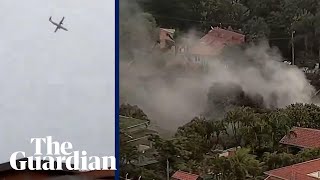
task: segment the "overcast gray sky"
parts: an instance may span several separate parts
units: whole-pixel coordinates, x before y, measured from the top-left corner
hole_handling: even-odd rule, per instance
[[[0,0],[0,123],[0,162],[8,161],[10,156],[13,152],[22,150],[34,154],[34,147],[29,142],[31,137],[43,137],[49,135],[60,141],[70,141],[76,150],[87,150],[88,154],[101,156],[114,155],[114,53],[114,0],[30,0],[26,1],[16,0]],[[65,15],[64,25],[69,31],[59,30],[54,34],[55,27],[48,20],[51,15],[53,21],[59,22]]]

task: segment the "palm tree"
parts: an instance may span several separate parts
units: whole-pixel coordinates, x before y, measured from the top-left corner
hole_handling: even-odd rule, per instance
[[[244,175],[240,178],[248,179],[249,177],[250,179],[258,177],[261,173],[262,171],[262,166],[263,164],[259,162],[256,158],[256,156],[249,154],[250,150],[251,149],[240,148],[242,149],[237,150],[234,156],[233,155],[230,159],[232,163],[234,173],[236,177],[240,175]]]
[[[278,145],[279,140],[290,131],[291,127],[290,124],[290,120],[287,115],[279,110],[276,110],[276,111],[269,113],[266,118],[267,124],[269,128],[267,133],[271,135],[271,142],[273,150],[275,150],[277,145]]]
[[[251,149],[245,149],[243,148],[236,151],[235,155],[225,158],[226,157],[221,157],[214,160],[215,167],[214,170],[214,174],[221,174],[220,178],[223,179],[234,179],[238,180],[253,179],[257,179],[261,173],[263,169],[263,164],[259,162],[256,158],[256,156],[249,154],[250,150]]]
[[[210,138],[210,142],[212,142],[214,138],[215,140],[214,145],[214,149],[215,149],[217,145],[221,142],[220,139],[222,133],[227,134],[227,130],[225,122],[220,120],[218,120],[220,121],[212,120],[207,122],[206,128],[207,132],[206,131],[207,137],[208,137]]]

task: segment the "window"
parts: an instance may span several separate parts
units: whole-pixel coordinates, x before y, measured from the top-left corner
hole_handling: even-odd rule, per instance
[[[195,56],[195,62],[200,62],[200,57],[199,56]]]

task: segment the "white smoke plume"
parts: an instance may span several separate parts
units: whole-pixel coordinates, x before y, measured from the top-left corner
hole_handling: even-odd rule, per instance
[[[180,73],[179,68],[173,66],[176,64],[182,64],[186,61],[173,54],[160,52],[156,49],[152,50],[152,46],[155,42],[152,32],[153,26],[149,26],[153,22],[150,17],[146,18],[138,15],[142,12],[136,5],[132,6],[132,1],[121,1],[121,5],[120,14],[125,14],[120,20],[125,16],[135,17],[131,20],[126,18],[127,22],[135,24],[128,29],[124,29],[125,26],[120,27],[120,31],[126,31],[135,36],[135,42],[128,40],[123,42],[131,45],[120,47],[121,54],[127,54],[130,52],[134,52],[130,58],[124,55],[120,56],[120,81],[121,101],[124,102],[137,105],[142,108],[152,121],[162,128],[168,130],[174,130],[178,127],[189,121],[194,117],[204,112],[208,105],[207,96],[210,88],[217,83],[225,84],[226,89],[221,89],[222,93],[228,90],[229,85],[237,85],[246,95],[254,97],[258,95],[263,101],[263,106],[268,107],[284,107],[290,104],[298,102],[306,103],[311,102],[311,97],[314,92],[314,88],[310,85],[303,72],[293,66],[289,66],[283,63],[281,55],[275,48],[270,48],[269,44],[264,42],[243,48],[233,49],[226,51],[219,56],[205,59],[208,65],[208,72],[200,74],[195,73],[189,68],[186,73]],[[140,49],[136,48],[133,44],[139,45]],[[128,12],[135,12],[129,15]],[[217,111],[215,108],[210,111]],[[136,17],[141,17],[138,21]]]

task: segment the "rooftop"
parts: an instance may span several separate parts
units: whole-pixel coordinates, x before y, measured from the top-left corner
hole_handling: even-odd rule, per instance
[[[288,145],[290,145],[303,148],[316,148],[320,147],[320,138],[319,140],[320,134],[320,130],[316,129],[307,128],[295,127],[291,129],[291,131],[280,140],[280,143]]]
[[[114,179],[115,173],[115,171],[111,170],[101,170],[89,171],[83,172],[85,171],[68,170],[65,163],[63,163],[62,168],[64,170],[40,170],[32,171],[33,174],[38,173],[44,174],[44,173],[49,176],[46,179],[58,180],[61,179],[84,179],[89,179],[87,178],[94,179]],[[21,171],[17,171],[12,168],[10,164],[10,162],[8,162],[0,164],[0,178],[4,178],[7,175],[11,175],[16,172],[23,172]],[[27,159],[28,158],[17,159],[17,166],[20,167],[22,161],[26,161]],[[31,170],[27,167],[26,171],[31,173]],[[41,162],[42,164],[49,161],[43,160]],[[36,162],[34,160],[34,166]]]
[[[139,119],[123,116],[120,115],[119,121],[120,129],[129,129],[140,125],[144,125],[144,124],[148,125],[150,122],[149,120],[145,120]]]
[[[72,175],[78,173],[78,171],[76,171],[68,170],[65,163],[63,163],[62,166],[62,170],[50,171],[53,174],[60,175],[58,174],[65,175]],[[8,172],[15,171],[11,166],[9,161],[4,163],[0,164],[0,175],[7,174]],[[20,168],[21,166],[21,162],[29,160],[26,158],[22,158],[17,160],[16,159],[17,165],[17,167]],[[43,164],[49,161],[43,160],[42,159],[41,164]],[[29,171],[29,168],[27,163],[26,171]],[[35,167],[36,163],[34,160],[33,167]]]
[[[115,171],[109,170],[95,170],[93,171],[89,171],[81,173],[81,175],[79,176],[86,177],[88,180],[88,178],[101,179],[114,179],[115,175]]]
[[[126,141],[127,142],[133,142],[137,140],[144,139],[146,138],[144,137],[149,137],[149,135],[153,134],[157,134],[157,132],[153,130],[147,129],[140,129],[142,130],[138,130],[133,132],[123,132],[122,131],[123,135],[121,135],[122,140]]]
[[[265,172],[269,177],[266,179],[270,180],[274,180],[278,178],[278,179],[287,180],[295,179],[296,180],[312,180],[319,179],[319,177],[315,177],[314,175],[317,175],[317,172],[320,171],[320,158],[318,159],[316,159],[300,163],[289,166],[284,167],[272,170]]]
[[[199,177],[199,175],[197,175],[181,171],[179,171],[175,172],[172,176],[172,178],[174,178],[180,180],[197,180]]]
[[[175,33],[175,29],[174,29],[161,28],[159,29],[167,32],[171,34],[174,34]]]
[[[215,27],[210,30],[206,35],[202,37],[198,43],[192,48],[190,52],[191,54],[206,55],[216,55],[220,53],[225,46],[230,45],[240,44],[244,43],[245,39],[245,35],[235,32],[230,29],[229,30],[220,28],[219,27]]]

